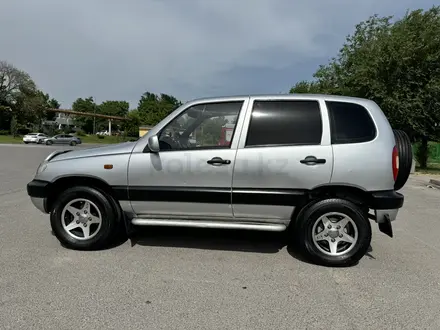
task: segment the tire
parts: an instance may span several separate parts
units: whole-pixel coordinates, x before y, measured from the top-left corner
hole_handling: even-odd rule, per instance
[[[370,222],[366,214],[356,205],[346,200],[337,198],[321,200],[310,204],[299,214],[295,228],[295,242],[304,256],[315,264],[326,266],[350,266],[355,264],[367,253],[370,246],[372,234]],[[322,216],[327,215],[331,221],[333,217],[332,213],[339,216],[342,215],[349,218],[348,224],[341,229],[337,229],[337,225],[332,222],[332,229],[322,233],[318,231],[323,227],[323,221],[320,220]],[[339,253],[331,253],[329,248],[331,243],[332,237],[335,241],[336,247],[340,249]],[[344,241],[350,236],[355,239],[354,245]],[[319,237],[317,241],[314,241],[313,236]],[[342,229],[347,228],[348,235]],[[314,236],[314,231],[319,234]],[[355,227],[357,231],[357,235],[354,229]]]
[[[394,190],[399,190],[404,187],[409,177],[411,171],[413,159],[413,154],[411,142],[408,136],[404,131],[398,130],[393,130],[394,135],[397,149],[398,149],[399,161],[399,168],[397,178],[394,185]]]
[[[25,144],[29,144],[29,142],[24,142]]]
[[[78,144],[74,141],[71,141],[70,144],[70,146],[75,146]]]
[[[119,226],[118,214],[115,210],[109,197],[98,190],[90,187],[82,186],[78,186],[70,188],[63,192],[53,207],[50,217],[51,226],[54,234],[64,247],[71,249],[78,250],[98,250],[106,247],[112,243]],[[84,217],[75,216],[64,208],[73,202],[72,206],[79,210],[81,216],[83,211],[81,211],[82,200],[87,200],[90,204],[90,208]],[[87,228],[91,237],[87,239],[84,236]],[[72,224],[75,227],[70,230],[64,228],[67,225]],[[100,224],[96,223],[97,215],[100,219]],[[75,219],[70,222],[73,217]],[[73,201],[80,200],[77,202]]]
[[[54,143],[51,141],[46,141],[46,145],[51,145]]]

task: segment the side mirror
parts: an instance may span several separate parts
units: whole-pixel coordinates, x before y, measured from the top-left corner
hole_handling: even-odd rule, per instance
[[[150,151],[154,153],[158,153],[160,150],[159,141],[157,135],[154,135],[148,138],[148,147]]]

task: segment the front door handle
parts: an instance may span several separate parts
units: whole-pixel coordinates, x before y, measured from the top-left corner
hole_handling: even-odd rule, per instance
[[[224,164],[228,165],[232,162],[229,160],[224,160],[220,157],[215,157],[207,161],[208,164],[213,165],[220,165]]]
[[[307,165],[325,164],[326,163],[326,159],[319,159],[314,156],[308,156],[301,160],[300,159],[300,163]]]

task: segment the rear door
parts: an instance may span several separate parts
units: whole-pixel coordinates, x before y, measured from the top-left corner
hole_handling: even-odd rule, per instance
[[[232,195],[233,213],[235,218],[264,219],[279,219],[286,220],[290,219],[296,205],[303,201],[307,191],[323,184],[330,182],[333,163],[333,155],[330,139],[328,118],[326,108],[322,101],[315,99],[304,99],[291,97],[283,98],[251,98],[248,112],[246,116],[234,166]]]

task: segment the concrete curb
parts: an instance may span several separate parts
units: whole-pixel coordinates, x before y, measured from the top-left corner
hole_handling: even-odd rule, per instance
[[[429,184],[428,186],[432,188],[440,189],[440,180],[438,180],[430,179]]]

